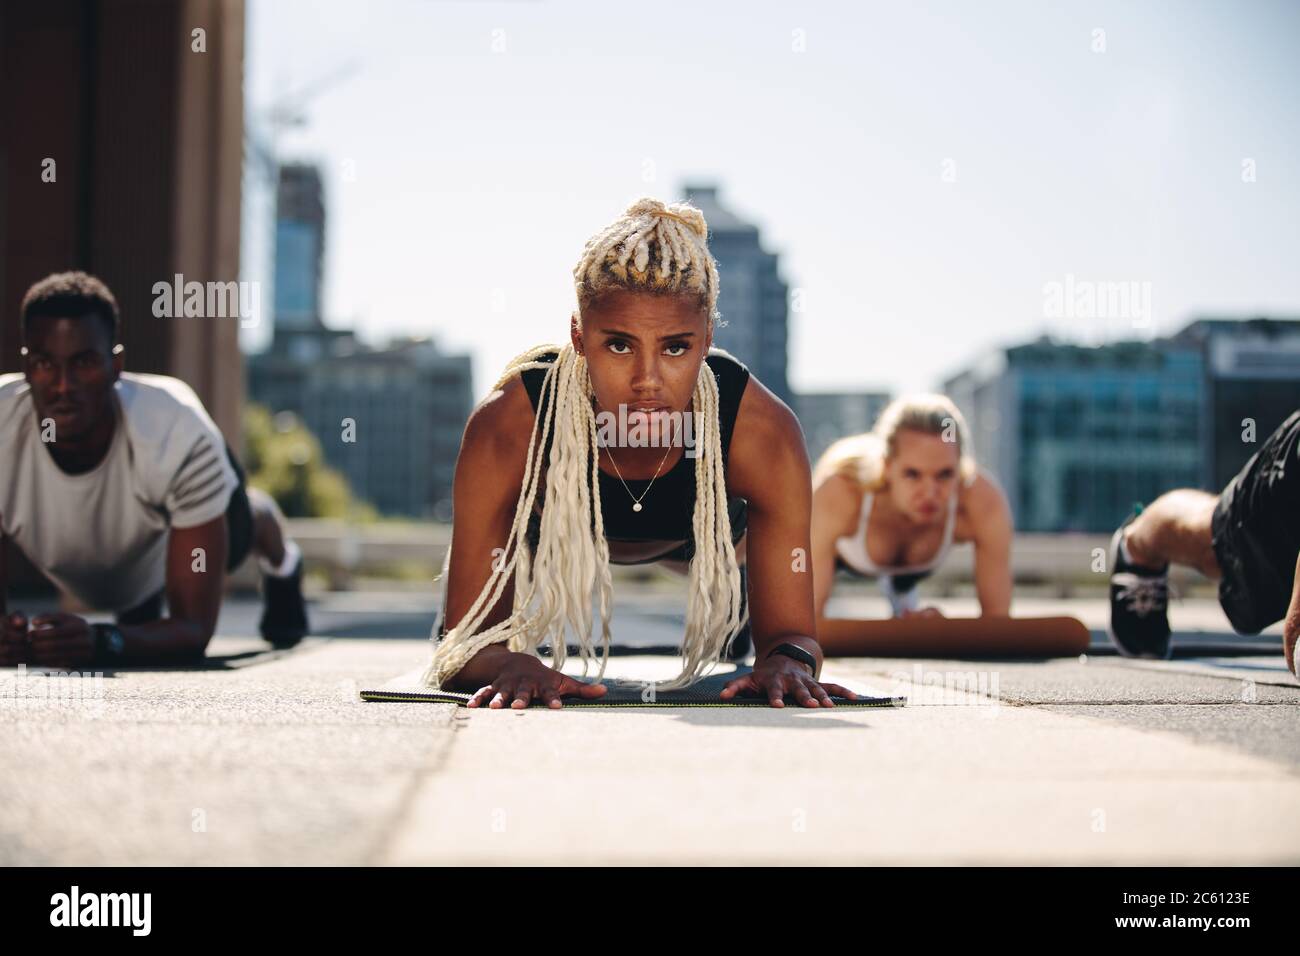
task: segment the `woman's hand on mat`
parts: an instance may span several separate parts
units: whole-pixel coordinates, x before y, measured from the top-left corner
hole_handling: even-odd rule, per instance
[[[39,615],[31,620],[28,634],[30,641],[30,663],[38,666],[55,667],[77,667],[93,663],[95,652],[94,632],[85,620],[74,614],[59,612]]]
[[[13,612],[3,616],[0,620],[0,667],[9,667],[28,662],[29,652],[27,638],[28,621],[23,613]]]
[[[914,610],[910,609],[903,609],[899,615],[900,618],[942,619],[944,616],[940,609],[936,607],[930,606],[923,608]]]
[[[785,706],[784,697],[788,694],[794,697],[798,705],[806,707],[834,707],[831,695],[857,700],[858,694],[837,684],[819,682],[810,675],[806,666],[785,655],[775,655],[759,661],[751,672],[728,683],[718,695],[726,701],[740,693],[768,696],[770,706],[781,708]]]
[[[602,696],[608,691],[604,684],[586,684],[549,667],[533,655],[512,652],[504,660],[500,670],[491,683],[480,688],[466,704],[470,707],[482,707],[486,701],[488,708],[497,709],[509,706],[515,709],[527,708],[535,698],[553,709],[561,708],[563,696],[577,696],[590,699]]]

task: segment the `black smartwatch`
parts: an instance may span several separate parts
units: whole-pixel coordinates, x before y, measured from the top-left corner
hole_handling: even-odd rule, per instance
[[[95,664],[112,664],[122,662],[125,645],[124,636],[115,624],[99,623],[92,625],[95,635]]]
[[[815,656],[798,645],[786,642],[779,645],[768,653],[768,657],[779,654],[789,657],[809,667],[811,676],[816,677],[817,673],[817,664]]]

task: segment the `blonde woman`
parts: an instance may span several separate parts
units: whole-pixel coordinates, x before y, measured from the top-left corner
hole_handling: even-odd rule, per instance
[[[470,706],[527,708],[534,700],[557,709],[565,696],[599,697],[607,688],[565,676],[566,631],[573,630],[586,669],[597,656],[591,646],[593,588],[598,594],[601,628],[598,680],[604,675],[610,641],[611,563],[665,562],[690,576],[681,674],[659,688],[685,687],[752,636],[756,659],[752,673],[726,684],[722,697],[758,693],[780,708],[787,694],[802,707],[833,707],[829,695],[857,696],[837,685],[818,682],[823,656],[815,638],[812,579],[796,558],[810,547],[811,475],[799,425],[791,411],[729,354],[711,347],[719,280],[702,213],[692,206],[641,199],[588,241],[574,272],[577,304],[566,345],[534,347],[513,360],[467,424],[456,468],[452,544],[443,567],[442,627],[424,678],[428,685],[472,693]],[[698,422],[692,436],[683,426],[662,443],[646,444],[647,430]],[[631,427],[610,435],[611,415]],[[549,665],[537,653],[544,641],[550,647]]]
[[[878,579],[896,617],[943,617],[937,607],[918,608],[915,585],[940,565],[954,541],[975,543],[975,583],[983,617],[1004,617],[1009,614],[1012,589],[1010,554],[1013,522],[1005,496],[992,479],[976,466],[971,456],[967,425],[955,405],[943,395],[910,395],[895,400],[882,413],[870,432],[839,440],[822,455],[813,473],[813,529],[814,603],[821,622],[837,568]]]

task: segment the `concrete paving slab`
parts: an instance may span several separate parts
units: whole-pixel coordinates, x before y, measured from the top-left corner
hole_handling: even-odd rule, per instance
[[[452,706],[374,709],[356,700],[357,681],[409,667],[421,650],[410,643],[337,642],[300,649],[255,667],[231,671],[122,672],[103,681],[102,696],[56,700],[0,695],[0,865],[353,864],[371,862],[400,814],[418,770],[435,768],[452,740]],[[219,655],[238,643],[219,638],[213,648]],[[0,672],[0,688],[12,684],[14,671]]]
[[[620,712],[605,720],[581,711],[475,711],[437,774],[427,774],[385,856],[388,863],[665,863],[1066,862],[1283,862],[1300,860],[1300,823],[1294,822],[1293,801],[1300,797],[1300,776],[1267,761],[1164,733],[1153,733],[954,692],[933,706],[918,692],[916,705],[897,710]],[[837,661],[827,675],[863,684],[865,675]],[[643,661],[646,670],[664,661]]]
[[[1177,733],[1200,743],[1209,743],[1276,762],[1300,772],[1300,717],[1294,707],[1262,706],[1238,703],[1212,706],[1147,704],[1143,705],[1047,705],[1039,709],[1054,713],[1121,724],[1136,730]]]
[[[1161,704],[1221,704],[1240,703],[1253,695],[1254,703],[1300,705],[1300,688],[1293,684],[1262,683],[1253,676],[1200,672],[1179,662],[1138,662],[1115,657],[1088,656],[1082,659],[1058,659],[1039,661],[910,660],[885,658],[837,659],[836,665],[856,667],[866,673],[921,682],[942,677],[975,674],[1004,701],[1021,704],[1120,703]]]
[[[1098,659],[996,664],[999,686],[989,687],[989,663],[832,659],[824,676],[867,693],[904,692],[911,700],[904,710],[461,710],[451,705],[361,703],[356,692],[422,666],[430,649],[426,640],[322,640],[230,670],[119,671],[78,699],[22,701],[2,691],[14,672],[0,672],[0,864],[324,864],[509,862],[859,862],[1300,863],[1295,745],[1300,689],[1257,683],[1257,704],[1240,702],[1240,680]],[[672,658],[627,656],[610,661],[610,675],[642,680],[675,673]],[[926,684],[932,672],[965,674],[983,667],[986,683]],[[221,637],[212,652],[231,657],[258,646],[248,638]]]

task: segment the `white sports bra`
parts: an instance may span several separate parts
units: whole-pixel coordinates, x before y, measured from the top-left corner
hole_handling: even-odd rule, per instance
[[[942,543],[934,558],[925,564],[901,567],[878,567],[870,558],[866,544],[866,532],[874,495],[870,492],[864,493],[857,529],[853,535],[837,538],[835,544],[837,553],[843,561],[860,574],[868,576],[901,575],[919,574],[931,571],[941,563],[952,544],[959,494],[955,489],[950,499],[950,506]]]

